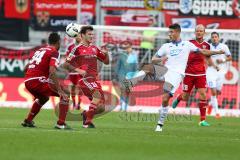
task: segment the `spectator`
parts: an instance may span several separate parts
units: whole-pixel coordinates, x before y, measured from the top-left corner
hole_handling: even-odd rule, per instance
[[[117,72],[118,77],[118,81],[121,81],[127,78],[130,78],[134,76],[138,68],[138,53],[132,49],[132,43],[129,41],[123,41],[120,45],[121,51],[119,54],[117,62],[115,69],[116,74]],[[119,110],[123,111],[127,111],[128,107],[129,99],[129,92],[127,91],[123,88],[121,88],[120,103],[121,109]]]

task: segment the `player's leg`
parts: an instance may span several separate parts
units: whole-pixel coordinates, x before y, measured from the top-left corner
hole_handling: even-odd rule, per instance
[[[164,122],[166,118],[168,113],[168,109],[169,101],[172,96],[170,93],[166,92],[162,95],[162,106],[161,106],[159,114],[160,114],[159,117],[159,119],[157,123],[157,127],[156,127],[155,131],[160,132],[161,132],[164,124]]]
[[[73,107],[74,109],[76,105],[76,101],[75,94],[76,94],[75,91],[76,88],[74,84],[72,84],[71,87],[71,98],[73,103]]]
[[[198,103],[200,114],[200,121],[199,125],[202,126],[210,126],[210,125],[206,120],[206,115],[207,101],[206,92],[206,88],[198,88],[199,98],[199,103]]]
[[[125,87],[126,89],[126,90],[130,91],[132,87],[136,85],[138,82],[143,80],[146,76],[146,75],[151,74],[155,73],[154,72],[153,65],[149,64],[145,65],[144,65],[140,71],[137,71],[137,72],[132,78],[128,79],[122,81],[122,87]]]
[[[24,122],[28,122],[31,123],[33,119],[39,112],[41,108],[48,100],[50,96],[55,96],[59,97],[58,93],[57,93],[55,88],[53,84],[52,83],[48,83],[48,80],[46,79],[40,79],[42,80],[37,79],[35,80],[33,80],[25,82],[25,85],[28,90],[35,98],[36,99],[32,107],[28,116]],[[65,121],[68,110],[69,101],[64,100],[61,96],[60,98],[59,109],[59,118],[57,122],[56,128],[61,129],[66,129],[70,128],[65,124]]]
[[[78,90],[77,86],[79,79],[79,75],[69,75],[69,78],[72,83],[71,88],[71,96],[73,104],[73,109],[80,109],[80,100],[81,102],[80,94],[78,94]],[[78,105],[76,105],[76,95],[78,95]]]
[[[79,110],[80,109],[81,99],[81,90],[78,89],[77,85],[73,84],[71,86],[71,96],[73,104],[73,109]],[[77,102],[79,103],[76,103],[76,95],[78,100]]]
[[[83,112],[83,127],[86,128],[95,128],[95,125],[93,123],[93,119],[96,114],[100,114],[105,111],[105,102],[103,92],[101,90],[95,89],[93,92],[92,96],[92,100],[91,102],[88,110]]]
[[[160,114],[156,129],[154,130],[160,132],[162,131],[162,129],[163,125],[168,113],[169,103],[170,98],[172,97],[179,86],[183,78],[184,77],[180,74],[175,72],[170,71],[166,71],[168,72],[164,75],[165,80],[163,88],[164,89],[164,93],[162,97],[162,105],[160,109]]]
[[[33,120],[37,114],[38,114],[42,107],[49,99],[50,98],[46,97],[41,96],[41,97],[35,99],[35,100],[32,106],[30,111],[29,112],[27,117],[22,124],[22,126],[27,127],[35,127]]]
[[[35,97],[35,100],[27,116],[22,124],[22,126],[27,127],[35,127],[33,120],[35,117],[39,112],[41,108],[49,99],[48,97],[44,96],[43,96],[39,93],[40,89],[39,87],[41,86],[40,82],[35,80],[33,80],[25,82],[25,86],[28,91]]]
[[[218,114],[218,105],[217,96],[217,92],[216,88],[211,88],[211,93],[210,104],[214,110],[216,115]]]
[[[60,129],[71,129],[65,122],[69,107],[69,100],[66,100],[62,98],[64,97],[60,97],[59,108],[58,120],[56,125],[55,128]],[[54,85],[51,83],[49,83],[46,81],[42,83],[42,84],[38,89],[39,95],[42,97],[47,97],[54,96],[59,97],[59,95],[56,90]],[[68,86],[65,86],[61,85],[62,90],[67,94],[70,95],[68,88]]]
[[[206,85],[206,76],[199,76],[195,77],[195,89],[196,87],[199,95],[199,101],[198,105],[200,113],[200,121],[199,125],[202,126],[210,126],[210,125],[206,120],[206,115],[207,101],[207,97],[206,92],[207,94]]]
[[[72,128],[65,123],[67,114],[69,109],[69,100],[67,100],[62,97],[60,97],[60,99],[58,107],[59,107],[58,118],[57,122],[55,126],[56,129],[63,129],[63,130],[67,129],[71,129]],[[52,96],[59,97],[59,94],[55,91],[57,90],[53,89],[52,84],[48,83],[44,83],[46,84],[42,85],[42,90],[41,94],[50,97],[48,96]],[[61,85],[62,90],[68,95],[70,95],[68,88],[68,86],[65,86]]]
[[[177,97],[172,103],[172,107],[174,108],[178,107],[177,106],[180,102],[180,101],[184,100],[182,101],[187,101],[191,92],[192,89],[194,85],[194,78],[196,77],[192,76],[186,75],[183,80],[183,84],[182,86],[183,92],[177,96]]]
[[[222,87],[224,82],[224,76],[226,76],[222,73],[219,73],[219,74],[216,85],[216,99],[217,97],[217,96],[221,94]],[[217,103],[217,109],[215,109],[215,114],[216,112],[215,117],[217,119],[221,118],[221,116],[219,112],[218,103],[218,101],[216,101]]]
[[[71,127],[67,125],[65,121],[66,121],[66,117],[69,109],[69,101],[67,100],[65,100],[61,97],[60,96],[59,109],[57,124],[55,126],[56,129],[71,129]]]
[[[151,64],[147,64],[142,67],[142,70],[138,71],[133,77],[124,81],[123,80],[123,85],[129,92],[131,89],[131,87],[135,86],[138,82],[143,80],[147,75],[153,76],[153,77],[158,79],[164,75],[167,71],[167,68],[163,66],[160,66]]]
[[[129,100],[129,93],[125,88],[121,88],[120,103],[120,108],[121,106],[120,110],[123,111],[127,111]]]
[[[217,85],[217,79],[218,75],[217,71],[213,70],[215,69],[209,68],[208,67],[206,74],[208,89],[209,87],[211,91],[211,95],[208,107],[207,114],[209,114],[210,115],[212,111],[212,108],[217,109],[218,107],[216,106],[218,106],[216,94],[217,95],[216,87]]]
[[[84,78],[79,81],[79,86],[84,94],[84,95],[88,97],[91,102],[87,111],[83,111],[82,115],[83,117],[83,127],[86,128],[95,128],[94,124],[92,123],[94,116],[95,115],[104,112],[105,108],[105,101],[103,92],[101,88],[101,86],[95,79],[87,78],[89,79]]]

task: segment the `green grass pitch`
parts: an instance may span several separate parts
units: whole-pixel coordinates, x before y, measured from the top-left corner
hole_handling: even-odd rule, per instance
[[[97,129],[83,129],[80,122],[67,122],[75,129],[71,131],[61,131],[53,129],[56,119],[52,110],[42,110],[35,121],[38,128],[24,128],[19,125],[28,112],[28,109],[0,108],[0,159],[5,160],[33,160],[37,159],[42,160],[86,160],[90,159],[95,160],[160,160],[164,159],[175,160],[240,160],[240,118],[223,118],[219,120],[215,120],[212,116],[207,119],[211,123],[211,127],[198,127],[198,116],[181,118],[177,120],[170,117],[167,121],[162,133],[157,133],[153,131],[156,123],[154,119],[148,119],[140,117],[135,113],[126,115],[122,113],[110,113],[98,118],[95,122]],[[148,115],[140,115],[144,117]]]

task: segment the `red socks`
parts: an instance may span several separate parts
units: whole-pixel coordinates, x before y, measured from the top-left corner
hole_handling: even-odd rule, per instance
[[[59,120],[58,118],[57,124],[61,125],[65,124],[65,122],[68,111],[69,108],[68,103],[64,102],[60,102],[59,105]]]
[[[92,121],[96,112],[95,112],[97,108],[98,107],[94,104],[90,104],[89,109],[86,113],[86,118],[87,116],[86,123],[87,124],[92,123]]]
[[[200,100],[199,103],[200,117],[200,121],[206,120],[206,113],[207,101],[205,100]]]
[[[34,118],[39,112],[42,106],[42,105],[39,104],[38,100],[34,100],[36,101],[34,102],[30,111],[26,120],[30,122],[34,119]]]
[[[74,108],[76,104],[75,95],[74,94],[71,95],[73,104]]]

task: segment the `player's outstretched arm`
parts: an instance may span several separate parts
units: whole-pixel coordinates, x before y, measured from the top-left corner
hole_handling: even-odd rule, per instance
[[[231,55],[227,55],[226,58],[222,59],[218,59],[215,61],[219,64],[225,63],[231,61],[232,61],[232,56]]]
[[[69,72],[76,72],[83,76],[83,78],[86,73],[86,71],[75,67],[72,65],[67,61],[65,62],[59,67],[62,68],[68,71]]]
[[[226,53],[222,50],[218,51],[214,51],[205,49],[199,49],[199,52],[206,56],[209,56],[219,54],[223,54]]]

